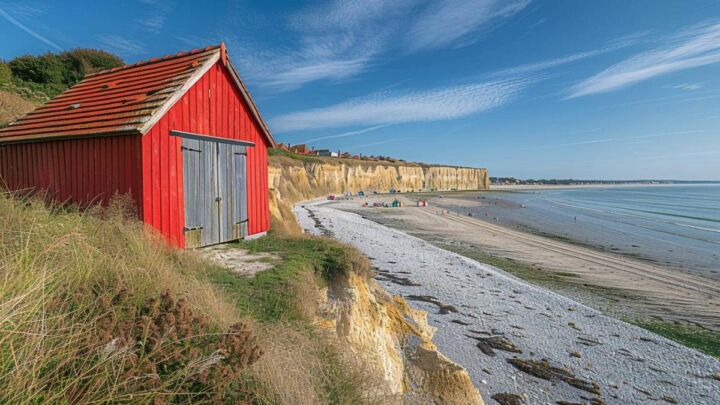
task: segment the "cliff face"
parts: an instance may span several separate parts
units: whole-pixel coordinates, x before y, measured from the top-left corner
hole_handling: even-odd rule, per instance
[[[397,163],[349,160],[326,158],[309,158],[297,159],[284,156],[271,156],[269,162],[269,183],[271,195],[271,217],[273,221],[273,227],[288,231],[298,231],[292,211],[292,207],[295,203],[324,196],[333,193],[339,193],[364,191],[367,195],[375,191],[385,193],[392,189],[404,192],[418,191],[476,190],[489,188],[489,177],[486,169],[422,165],[410,163]]]
[[[361,361],[370,379],[378,381],[369,397],[377,397],[378,403],[397,404],[407,403],[447,405],[484,405],[483,399],[466,370],[440,353],[432,340],[436,329],[428,324],[426,312],[411,308],[401,297],[390,295],[371,278],[352,272],[337,277],[318,294],[318,304],[314,309],[316,323],[351,352],[352,357]],[[391,188],[401,191],[485,189],[489,187],[487,170],[483,169],[462,168],[314,158],[297,159],[284,156],[270,156],[269,176],[272,226],[276,231],[301,232],[293,209],[298,202],[325,196],[332,193],[357,192],[388,192]],[[364,258],[366,271],[370,272],[371,263]]]
[[[367,280],[355,274],[349,274],[330,285],[324,301],[320,306],[322,325],[332,331],[375,375],[381,377],[382,382],[377,388],[383,403],[407,403],[449,405],[484,405],[482,398],[466,370],[453,362],[438,351],[432,340],[436,329],[428,324],[426,312],[410,308],[401,297],[388,295],[374,280]]]

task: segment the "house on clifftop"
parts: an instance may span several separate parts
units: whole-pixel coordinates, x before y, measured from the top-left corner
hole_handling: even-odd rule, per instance
[[[93,74],[55,98],[0,131],[0,183],[11,190],[43,190],[56,201],[75,203],[85,206],[96,203],[106,204],[115,194],[129,194],[137,204],[140,219],[154,228],[173,245],[181,248],[205,246],[243,238],[253,238],[265,234],[269,228],[269,213],[267,149],[275,146],[275,141],[227,54],[225,46],[221,45],[154,59]]]

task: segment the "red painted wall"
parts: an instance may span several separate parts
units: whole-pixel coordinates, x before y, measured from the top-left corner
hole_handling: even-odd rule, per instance
[[[47,191],[49,197],[58,201],[76,203],[85,206],[96,203],[106,204],[116,193],[123,194],[130,193],[136,200],[140,198],[140,142],[138,136],[117,136],[18,144],[0,145],[0,183],[12,190]]]
[[[52,199],[86,205],[97,202],[107,203],[113,195],[129,193],[136,199],[141,219],[158,230],[175,246],[184,247],[184,213],[181,138],[170,136],[170,130],[175,130],[253,142],[255,147],[247,147],[247,178],[249,230],[250,235],[269,230],[269,217],[267,151],[269,144],[222,63],[218,62],[143,136],[127,136],[103,137],[4,145],[0,145],[0,181],[11,190],[47,190]]]
[[[247,148],[247,175],[249,234],[252,235],[269,230],[269,217],[267,151],[269,144],[249,110],[239,91],[235,88],[232,78],[222,63],[218,62],[192,87],[182,97],[142,139],[142,197],[140,215],[143,220],[157,229],[174,245],[184,248],[184,215],[181,138],[170,136],[170,130],[189,132],[218,137],[254,142],[256,146]]]

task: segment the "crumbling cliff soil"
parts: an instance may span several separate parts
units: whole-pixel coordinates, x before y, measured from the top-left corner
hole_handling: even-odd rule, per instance
[[[390,403],[467,404],[485,404],[465,369],[453,362],[438,351],[432,341],[436,329],[427,324],[427,312],[411,309],[400,296],[391,296],[372,280],[350,273],[339,278],[328,287],[326,299],[319,307],[320,323],[329,331],[334,332],[341,341],[379,375],[383,375],[382,396]]]

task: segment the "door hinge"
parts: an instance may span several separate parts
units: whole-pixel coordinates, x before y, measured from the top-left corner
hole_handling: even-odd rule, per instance
[[[198,150],[183,146],[181,146],[181,151],[184,150],[195,152],[201,153],[203,151],[199,150]]]

